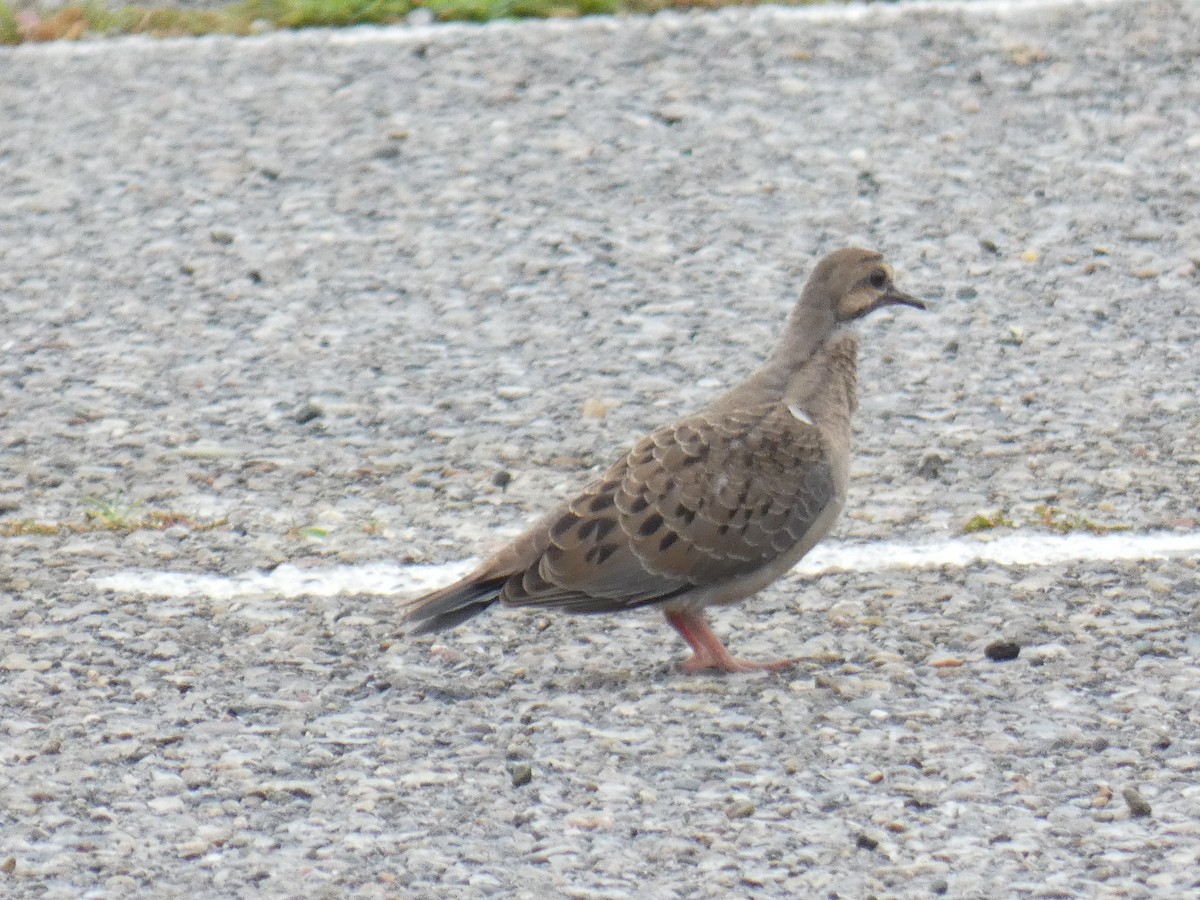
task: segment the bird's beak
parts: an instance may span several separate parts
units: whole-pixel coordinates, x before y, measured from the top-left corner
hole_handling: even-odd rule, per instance
[[[898,290],[893,287],[887,290],[879,299],[877,306],[892,305],[905,305],[922,310],[926,310],[926,303],[911,295]]]

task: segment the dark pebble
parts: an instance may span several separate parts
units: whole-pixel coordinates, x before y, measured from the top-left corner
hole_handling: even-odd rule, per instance
[[[939,477],[942,471],[951,461],[950,457],[939,451],[934,450],[926,453],[916,467],[916,474],[920,477],[928,479],[935,479]]]
[[[516,762],[510,768],[510,773],[513,787],[520,787],[529,784],[532,780],[532,769],[530,764],[526,762]]]
[[[298,424],[305,424],[324,415],[323,411],[319,406],[309,403],[301,406],[293,413],[293,419]]]
[[[1152,816],[1152,808],[1149,802],[1133,787],[1128,787],[1123,790],[1122,794],[1130,811],[1131,815],[1135,818],[1143,818]]]
[[[997,641],[988,645],[985,649],[985,655],[990,659],[994,661],[1008,661],[1018,658],[1020,651],[1020,645],[1011,641]]]

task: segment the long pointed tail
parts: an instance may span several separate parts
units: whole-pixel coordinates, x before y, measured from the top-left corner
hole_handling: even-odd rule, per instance
[[[415,624],[408,634],[419,635],[448,629],[456,626],[478,614],[497,601],[501,589],[507,577],[479,580],[477,575],[470,575],[456,583],[412,601],[404,620]]]

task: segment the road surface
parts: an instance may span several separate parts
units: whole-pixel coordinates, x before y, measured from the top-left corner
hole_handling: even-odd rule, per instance
[[[1200,280],[1200,6],[1145,2],[731,10],[659,17],[288,34],[249,39],[123,40],[0,49],[0,612],[1,894],[73,897],[1163,897],[1195,892],[1200,851],[1200,563],[1195,544],[1200,478],[1196,301]],[[737,654],[816,657],[783,676],[684,677],[673,668],[685,649],[655,615],[575,619],[499,611],[434,640],[400,638],[397,600],[490,546],[586,479],[639,434],[702,403],[761,359],[816,257],[848,243],[880,248],[932,312],[875,316],[866,323],[852,493],[822,567],[800,571],[715,622]],[[942,551],[992,536],[1035,549],[1026,557]],[[179,517],[167,529],[103,530],[154,514]],[[1013,522],[977,538],[963,532],[977,515]],[[1001,640],[1021,647],[1017,660],[993,662],[984,649]],[[1130,529],[1073,545],[1087,526]]]

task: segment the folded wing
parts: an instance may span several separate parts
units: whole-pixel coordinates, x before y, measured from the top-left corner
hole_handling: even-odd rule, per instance
[[[610,611],[658,602],[755,572],[798,544],[835,497],[832,465],[817,428],[788,411],[782,404],[774,403],[744,410],[697,414],[651,433],[599,479],[483,567],[478,576],[499,587],[498,599],[509,605],[555,607],[574,612]]]

